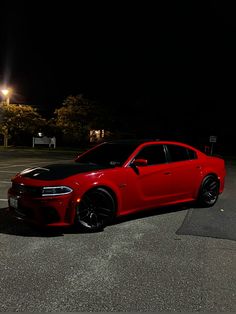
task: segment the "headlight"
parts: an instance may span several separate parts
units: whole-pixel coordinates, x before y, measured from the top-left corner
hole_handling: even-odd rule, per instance
[[[48,187],[43,187],[42,190],[42,196],[52,196],[65,195],[71,193],[73,191],[70,187],[64,186],[52,186]]]

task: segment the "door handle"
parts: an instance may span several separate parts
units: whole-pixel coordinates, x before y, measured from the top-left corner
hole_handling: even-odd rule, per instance
[[[163,175],[169,175],[173,174],[169,171],[167,171],[163,173],[165,174]]]

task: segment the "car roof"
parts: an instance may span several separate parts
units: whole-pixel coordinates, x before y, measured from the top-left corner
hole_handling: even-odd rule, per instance
[[[114,140],[106,141],[103,143],[116,144],[139,144],[153,142],[160,141],[157,139],[129,139],[125,140],[123,139],[121,140]]]
[[[121,139],[123,140],[115,140],[105,141],[102,143],[115,144],[135,144],[139,145],[144,144],[153,144],[157,143],[162,144],[168,144],[181,145],[185,146],[192,147],[192,146],[186,143],[175,141],[168,140],[152,139],[129,139],[125,140]]]
[[[198,153],[202,153],[198,148],[189,144],[183,142],[167,140],[153,139],[129,139],[125,140],[118,140],[104,141],[103,143],[113,144],[128,145],[134,146],[134,148],[137,148],[146,144],[152,145],[156,144],[171,145],[177,145],[191,149],[195,151],[198,151]]]

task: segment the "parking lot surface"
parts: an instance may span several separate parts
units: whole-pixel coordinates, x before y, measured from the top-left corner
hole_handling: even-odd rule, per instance
[[[107,227],[103,232],[89,234],[80,232],[74,228],[60,229],[43,231],[32,227],[12,218],[7,211],[7,190],[10,185],[10,178],[17,172],[31,166],[71,161],[77,154],[72,152],[27,151],[9,150],[0,153],[0,306],[0,312],[30,311],[43,312],[54,311],[58,312],[121,311],[214,311],[219,312],[228,311],[236,311],[236,251],[235,222],[236,200],[234,195],[236,188],[236,162],[227,161],[227,173],[225,190],[214,207],[210,209],[178,207],[151,211],[124,218]]]

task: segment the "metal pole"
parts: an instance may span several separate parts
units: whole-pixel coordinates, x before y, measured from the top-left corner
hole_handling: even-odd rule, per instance
[[[213,155],[213,147],[214,143],[212,141],[211,146],[211,155]]]

